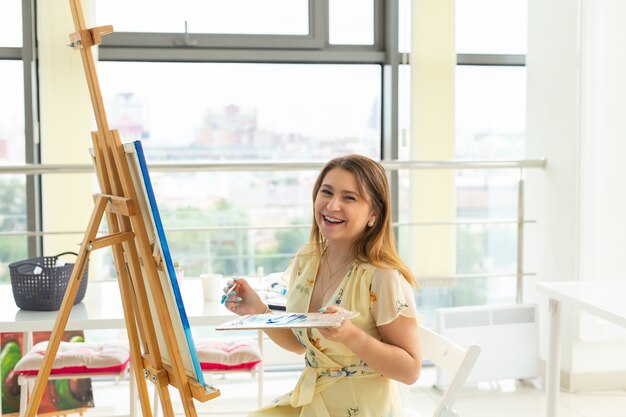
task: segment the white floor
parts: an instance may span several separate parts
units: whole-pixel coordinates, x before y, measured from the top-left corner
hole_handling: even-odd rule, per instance
[[[545,401],[543,391],[536,389],[532,384],[509,380],[490,383],[470,384],[466,387],[457,400],[455,408],[461,417],[537,417],[545,415]],[[256,396],[257,388],[256,381],[247,374],[230,374],[226,378],[218,377],[212,382],[221,390],[221,397],[203,404],[196,402],[196,408],[199,414],[212,413],[216,415],[243,416],[256,408],[257,401]],[[559,417],[626,417],[626,390],[619,391],[575,393],[561,392]],[[129,415],[128,389],[128,381],[117,383],[95,381],[93,385],[95,408],[87,411],[86,417]],[[436,407],[440,392],[432,387],[434,376],[434,368],[425,368],[419,382],[408,390],[409,398],[405,398],[405,403],[424,416],[431,416]],[[297,379],[299,373],[279,372],[267,372],[265,379],[265,400],[268,401],[281,394],[290,390]],[[172,398],[177,416],[184,414],[176,391],[172,391]]]

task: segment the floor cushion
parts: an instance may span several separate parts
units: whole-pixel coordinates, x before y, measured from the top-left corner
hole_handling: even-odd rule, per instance
[[[261,360],[260,350],[257,342],[251,339],[216,340],[206,339],[202,339],[195,343],[201,367],[204,370],[248,370],[254,368]]]
[[[129,345],[121,342],[79,342],[75,343],[61,342],[50,374],[104,373],[113,373],[120,372],[125,369],[130,359]],[[25,354],[15,366],[14,372],[25,375],[36,375],[41,367],[48,344],[48,341],[37,343],[26,355]]]

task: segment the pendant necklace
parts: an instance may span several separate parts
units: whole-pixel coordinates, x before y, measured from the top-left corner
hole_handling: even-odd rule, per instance
[[[346,269],[349,264],[354,262],[354,258],[349,259],[349,260],[334,271],[331,270],[327,255],[325,252],[323,255],[325,259],[326,266],[328,270],[329,274],[326,280],[323,279],[321,285],[322,293],[320,301],[320,305],[324,303],[324,299],[327,293],[333,286],[334,276],[339,272]],[[325,287],[324,282],[327,281],[328,283],[328,287]]]

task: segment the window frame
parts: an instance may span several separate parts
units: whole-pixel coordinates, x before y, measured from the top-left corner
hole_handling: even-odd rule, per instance
[[[37,95],[37,49],[35,31],[35,6],[33,0],[22,0],[22,47],[0,47],[0,60],[21,60],[23,69],[24,118],[25,150],[24,160],[26,164],[37,164],[41,162],[39,148],[39,125]],[[26,206],[27,226],[28,230],[41,231],[41,208],[40,175],[26,175]],[[42,252],[42,237],[28,236],[27,241],[27,248],[29,256],[36,256]]]

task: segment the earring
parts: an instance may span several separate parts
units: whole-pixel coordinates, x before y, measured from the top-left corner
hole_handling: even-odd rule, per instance
[[[374,219],[370,220],[367,224],[369,228],[370,226],[370,228],[374,226],[375,222],[375,220]]]

